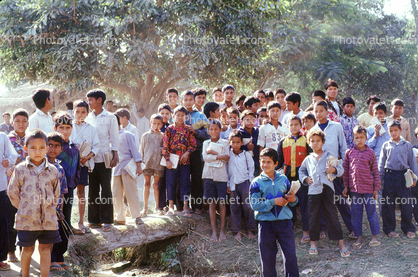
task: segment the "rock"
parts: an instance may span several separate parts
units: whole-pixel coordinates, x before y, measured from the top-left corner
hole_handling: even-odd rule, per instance
[[[119,262],[113,265],[110,269],[111,269],[113,273],[118,273],[122,272],[126,269],[130,267],[133,264],[129,261],[122,261],[124,262]]]
[[[186,233],[194,221],[193,218],[188,218],[181,216],[165,216],[149,215],[145,218],[143,218],[144,224],[140,225],[136,225],[133,219],[127,221],[127,225],[115,226],[108,232],[103,232],[102,229],[92,229],[92,232],[81,236],[73,236],[70,240],[70,244],[87,244],[91,243],[94,248],[94,255],[100,255],[116,249],[127,247],[133,247],[142,245],[176,236],[182,235]],[[72,249],[71,245],[68,249]]]

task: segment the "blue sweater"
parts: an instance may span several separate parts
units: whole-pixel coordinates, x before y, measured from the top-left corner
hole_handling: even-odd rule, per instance
[[[274,186],[271,179],[263,172],[251,182],[250,191],[250,204],[255,213],[255,219],[259,221],[271,221],[291,219],[293,216],[292,212],[289,207],[296,205],[298,201],[296,196],[296,202],[290,203],[286,206],[279,206],[274,203],[274,198],[283,197],[289,192],[291,185],[289,181],[285,175],[281,174],[276,171],[274,181]]]

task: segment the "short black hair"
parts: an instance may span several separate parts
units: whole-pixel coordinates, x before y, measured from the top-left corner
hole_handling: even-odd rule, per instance
[[[367,130],[366,128],[360,125],[358,125],[354,127],[353,130],[353,134],[359,134],[363,133],[366,137],[366,138],[368,137]]]
[[[29,117],[28,112],[24,109],[20,108],[16,110],[13,113],[12,117],[13,121],[17,116],[24,116],[28,119]]]
[[[314,108],[317,106],[322,106],[326,109],[324,110],[328,110],[328,105],[326,101],[322,100],[319,101],[318,101],[314,104]]]
[[[192,91],[188,90],[184,91],[181,95],[181,99],[184,100],[184,97],[189,96],[193,96],[193,98],[195,97],[194,93]]]
[[[152,122],[152,120],[161,120],[162,124],[163,122],[163,117],[161,115],[157,114],[153,114],[150,118],[150,122]]]
[[[271,109],[276,107],[280,109],[281,111],[281,106],[279,102],[275,101],[270,101],[267,106],[267,110],[271,110]]]
[[[234,114],[238,115],[238,118],[240,114],[238,109],[234,107],[229,107],[228,109],[227,107],[227,111],[228,117],[230,114]]]
[[[50,140],[54,141],[58,143],[62,146],[63,144],[64,139],[62,134],[61,134],[57,132],[52,132],[47,135],[47,142],[51,141]]]
[[[302,121],[305,120],[313,120],[314,122],[315,123],[316,123],[316,119],[314,115],[315,114],[313,114],[310,112],[306,113],[302,116]]]
[[[137,113],[145,113],[145,109],[141,107],[141,109],[140,107],[137,111]]]
[[[280,88],[279,88],[274,91],[274,95],[276,98],[276,95],[280,93],[285,95],[283,96],[286,96],[286,91],[284,89]]]
[[[175,93],[178,97],[179,94],[177,89],[173,88],[169,88],[169,90],[168,88],[166,94],[168,95],[170,93]]]
[[[187,109],[183,106],[180,105],[176,107],[173,112],[174,116],[177,112],[182,112],[186,115],[188,115],[188,113]]]
[[[328,79],[324,85],[324,89],[327,90],[330,86],[337,87],[338,89],[338,85],[337,82],[331,79]]]
[[[46,142],[44,143],[47,144],[47,136],[45,133],[45,132],[40,129],[33,129],[29,131],[28,132],[25,139],[25,146],[27,147],[29,144],[31,140],[36,139],[42,139]]]
[[[351,97],[345,97],[343,100],[343,107],[348,104],[353,104],[351,105],[355,106],[355,102],[353,98]]]
[[[240,119],[243,120],[246,116],[250,115],[254,117],[255,118],[257,118],[256,114],[250,110],[246,110],[242,112]]]
[[[158,112],[161,112],[161,110],[166,109],[171,113],[172,111],[171,106],[170,108],[169,104],[162,103],[164,104],[160,104],[158,107]]]
[[[269,90],[265,91],[266,98],[271,97],[269,98],[274,98],[274,94],[272,90]]]
[[[237,130],[233,130],[230,132],[229,139],[230,140],[234,137],[240,138],[241,141],[243,141],[243,137],[241,133]]]
[[[260,156],[260,160],[262,156],[263,157],[270,157],[273,161],[274,163],[278,162],[278,154],[276,150],[272,148],[265,148],[261,151]]]
[[[258,103],[260,103],[260,100],[257,98],[253,96],[251,96],[246,98],[243,104],[244,104],[245,108],[251,107],[249,108],[251,108],[253,104]]]
[[[69,110],[73,110],[73,102],[71,101],[69,102],[68,102],[65,104],[67,109]]]
[[[300,117],[297,115],[292,115],[288,120],[287,122],[289,123],[293,120],[298,120],[300,124],[301,125],[302,125],[302,121]]]
[[[215,87],[214,89],[213,87],[212,94],[213,94],[217,91],[223,92],[222,91],[222,87]]]
[[[45,107],[46,101],[46,100],[50,98],[51,94],[50,90],[46,89],[39,89],[35,91],[32,96],[32,99],[35,105],[38,109],[41,109]]]
[[[378,95],[369,95],[366,101],[367,105],[369,105],[372,100],[376,103],[381,101],[379,97],[376,96]]]
[[[267,114],[267,108],[265,107],[260,107],[257,111],[257,116],[262,112],[266,112]]]
[[[106,100],[106,96],[105,92],[99,89],[94,89],[89,91],[86,96],[87,98],[92,97],[96,99],[96,100],[100,98],[102,99],[102,106],[103,106]]]
[[[114,101],[113,100],[109,100],[105,103],[107,104],[112,103],[110,104],[114,105]]]
[[[192,90],[192,93],[193,91],[195,97],[200,95],[204,95],[207,96],[207,91],[203,88],[199,87]]]
[[[239,102],[243,101],[244,102],[246,98],[246,96],[244,95],[242,95],[238,97],[235,102],[236,105],[239,105]]]
[[[75,108],[79,108],[78,107],[82,108],[82,107],[86,108],[87,112],[89,112],[89,106],[87,102],[83,100],[76,100],[74,104]]]
[[[400,106],[404,107],[404,103],[401,99],[397,98],[395,99],[391,102],[391,104],[392,108],[394,106]]]
[[[400,121],[396,120],[391,120],[388,125],[388,128],[394,127],[398,127],[401,131],[402,129]]]
[[[294,104],[299,103],[298,106],[299,107],[300,107],[301,99],[301,95],[297,92],[290,92],[287,96],[286,94],[285,101],[289,101],[293,103]]]
[[[8,112],[4,112],[2,116],[3,116],[3,117],[7,115],[10,116],[10,113]]]
[[[129,119],[130,121],[131,116],[129,110],[128,110],[124,108],[122,108],[118,109],[115,113],[120,117],[126,117],[128,121]]]
[[[259,93],[262,93],[265,97],[266,95],[266,94],[264,90],[260,89],[260,90],[255,91],[254,96],[255,97],[257,98]]]
[[[225,93],[226,90],[231,89],[235,92],[235,90],[233,86],[228,84],[226,86],[225,84],[222,88],[222,93]]]
[[[72,123],[72,119],[70,115],[69,114],[65,112],[65,113],[60,112],[55,119],[54,125],[56,129],[60,125],[71,125],[69,126],[73,127]]]
[[[320,97],[325,100],[326,98],[326,93],[324,91],[320,90],[315,90],[312,95],[312,97]]]
[[[217,125],[220,129],[222,129],[222,125],[221,122],[215,119],[210,119],[209,121],[208,128],[208,130],[211,124]]]
[[[208,102],[204,107],[204,113],[208,119],[209,117],[210,119],[210,112],[214,112],[213,113],[218,109],[220,105],[218,103],[214,102]]]
[[[116,117],[118,125],[119,127],[121,125],[120,120],[120,116],[118,114],[114,113],[115,118]]]
[[[385,114],[386,112],[387,114],[387,109],[386,105],[382,102],[380,102],[376,103],[373,107],[373,110],[383,110]]]

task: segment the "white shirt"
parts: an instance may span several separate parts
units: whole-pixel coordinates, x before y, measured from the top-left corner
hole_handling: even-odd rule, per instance
[[[281,113],[279,118],[279,122],[282,122],[283,124],[283,120],[285,116],[289,113],[291,112],[286,109],[285,110],[281,110]]]
[[[74,121],[73,124],[73,129],[71,134],[69,140],[74,143],[79,147],[83,142],[87,142],[90,143],[91,151],[92,152],[96,155],[99,153],[100,149],[100,142],[96,128],[90,124],[86,122],[83,123],[78,125]],[[84,166],[89,166],[90,170],[93,170],[94,166],[94,159],[90,159]]]
[[[265,125],[261,126],[259,130],[259,134],[258,138],[257,145],[260,146],[264,148],[272,148],[277,151],[280,140],[285,137],[290,133],[286,126],[287,125],[280,124],[280,122],[276,130],[275,126],[271,123],[270,122]]]
[[[48,113],[46,113],[46,114],[39,109],[36,109],[36,112],[32,114],[29,118],[29,123],[28,127],[26,131],[26,135],[30,130],[39,128],[47,134],[54,131],[54,124],[52,118],[52,116]]]
[[[231,148],[229,153],[230,159],[228,163],[228,171],[229,173],[228,184],[227,184],[231,191],[235,191],[235,185],[240,184],[248,180],[251,182],[254,177],[254,169],[255,171],[254,161],[251,155],[248,151],[243,150],[240,154],[236,155]]]
[[[289,119],[290,118],[294,115],[293,112],[290,112],[284,116],[283,121],[282,123],[286,125],[287,125],[287,122]],[[302,110],[301,109],[297,115],[297,117],[298,115],[301,119],[304,114],[304,111]]]
[[[139,118],[136,114],[135,118],[136,118],[138,134],[138,139],[140,140],[143,134],[148,131],[150,130],[150,123],[148,119],[144,116],[141,118]]]
[[[103,111],[97,116],[92,112],[86,117],[85,121],[92,125],[96,128],[100,143],[100,149],[98,153],[94,157],[94,163],[100,163],[104,162],[103,154],[108,153],[110,151],[118,151],[119,143],[119,129],[116,117],[112,114],[103,109]]]
[[[135,143],[137,147],[137,149],[139,149],[140,143],[139,131],[138,130],[133,124],[129,123],[128,124],[125,128],[123,128],[121,129],[127,131],[131,133],[135,136]],[[142,138],[142,135],[141,136]]]
[[[67,110],[67,112],[74,121],[74,115],[72,110]]]
[[[9,167],[15,164],[18,157],[18,154],[6,134],[2,132],[0,132],[0,156],[2,160],[6,158],[9,162]],[[0,166],[0,191],[3,191],[7,189],[7,181],[6,168],[1,165]]]
[[[332,104],[337,113],[338,116],[342,115],[341,114],[341,112],[337,102],[335,101],[330,101]]]

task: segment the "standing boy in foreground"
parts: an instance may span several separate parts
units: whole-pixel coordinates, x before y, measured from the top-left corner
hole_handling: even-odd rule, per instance
[[[35,129],[27,134],[25,145],[29,157],[23,162],[16,166],[8,186],[7,193],[13,205],[19,211],[16,215],[16,220],[15,227],[18,232],[18,245],[23,247],[21,259],[22,277],[28,277],[29,273],[31,258],[35,248],[35,241],[39,241],[40,264],[41,274],[42,277],[47,277],[49,273],[51,261],[51,253],[52,245],[61,241],[58,229],[58,220],[56,208],[60,194],[60,186],[58,169],[46,160],[47,138],[46,134],[40,129]],[[38,194],[40,188],[44,193]]]
[[[277,276],[276,268],[277,242],[279,242],[283,256],[285,276],[299,276],[299,272],[295,250],[295,244],[292,220],[292,213],[289,207],[296,205],[297,199],[294,193],[290,189],[291,185],[286,176],[274,171],[278,163],[278,156],[276,150],[269,148],[265,148],[260,154],[260,160],[262,172],[260,176],[255,178],[252,182],[250,188],[250,204],[255,213],[255,219],[259,221],[259,230],[258,234],[259,248],[261,259],[263,276]]]

